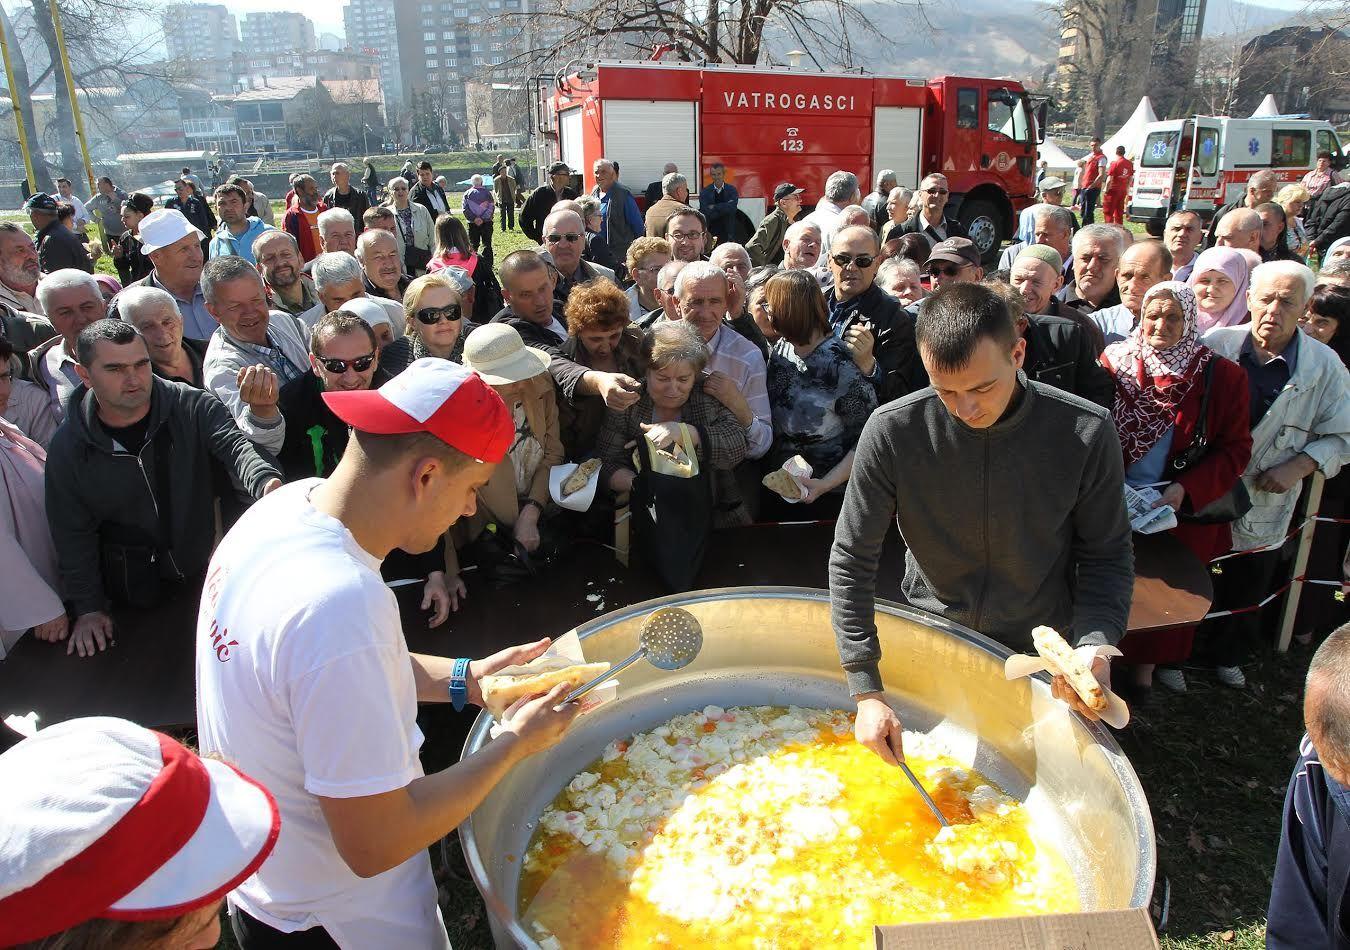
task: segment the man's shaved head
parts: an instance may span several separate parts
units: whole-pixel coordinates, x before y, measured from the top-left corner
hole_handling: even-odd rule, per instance
[[[1324,768],[1341,784],[1350,784],[1350,622],[1335,630],[1318,648],[1310,664],[1305,683],[1304,717],[1306,728]]]

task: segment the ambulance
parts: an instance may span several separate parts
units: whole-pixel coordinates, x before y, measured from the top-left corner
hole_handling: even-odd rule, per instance
[[[693,194],[710,181],[709,167],[720,161],[739,195],[735,239],[744,243],[773,206],[773,188],[784,180],[804,189],[803,202],[808,209],[821,199],[827,177],[838,169],[857,174],[863,196],[873,189],[879,169],[895,169],[900,184],[913,189],[927,173],[943,172],[951,185],[948,214],[961,220],[982,252],[990,256],[1013,233],[1018,212],[1033,201],[1037,145],[1044,139],[1045,101],[1034,99],[1013,80],[944,76],[933,80],[799,69],[632,61],[602,61],[539,83],[538,144],[540,169],[559,159],[569,165],[584,190],[594,188],[593,162],[602,156],[619,163],[621,181],[638,196],[671,161],[688,177]]]
[[[1315,167],[1317,152],[1331,152],[1334,167],[1343,167],[1341,145],[1333,126],[1326,121],[1297,117],[1238,118],[1197,116],[1148,124],[1141,155],[1136,158],[1136,170],[1128,214],[1131,221],[1144,221],[1182,209],[1195,211],[1207,220],[1221,207],[1243,196],[1250,175],[1264,169],[1273,169],[1282,185],[1298,181]]]

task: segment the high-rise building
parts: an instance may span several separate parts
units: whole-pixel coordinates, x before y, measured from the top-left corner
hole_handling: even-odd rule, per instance
[[[374,55],[380,60],[379,75],[386,113],[392,119],[399,105],[404,101],[395,11],[393,0],[351,0],[343,9],[347,45],[352,49]]]
[[[241,32],[241,40],[243,51],[248,54],[307,52],[317,48],[314,24],[309,18],[299,13],[290,11],[250,12],[245,15]]]
[[[169,59],[197,63],[222,60],[227,61],[239,50],[239,39],[235,18],[223,4],[188,3],[175,3],[165,8],[160,16]]]

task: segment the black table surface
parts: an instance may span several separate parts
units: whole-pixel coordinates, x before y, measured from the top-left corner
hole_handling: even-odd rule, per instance
[[[157,728],[191,727],[194,723],[194,648],[197,593],[188,591],[154,610],[118,613],[115,647],[87,659],[65,654],[65,646],[24,637],[0,665],[0,717],[37,711],[39,728],[79,716],[112,715]],[[607,612],[669,593],[651,575],[619,564],[610,550],[597,544],[579,544],[559,563],[532,582],[498,590],[466,571],[467,598],[445,624],[430,630],[417,610],[421,585],[399,588],[406,638],[413,652],[479,657],[511,644],[566,631]],[[827,587],[827,560],[834,527],[832,522],[758,525],[718,532],[696,581],[695,588],[758,586]],[[1135,536],[1137,580],[1129,629],[1156,629],[1193,624],[1207,611],[1212,592],[1206,567],[1168,535]],[[902,549],[894,531],[883,553],[877,596],[901,602]]]

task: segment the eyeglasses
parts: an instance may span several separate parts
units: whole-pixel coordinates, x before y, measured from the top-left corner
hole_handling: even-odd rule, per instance
[[[698,240],[704,237],[704,231],[694,232],[686,232],[677,231],[671,232],[670,237],[675,240]]]
[[[437,324],[444,320],[451,322],[456,322],[460,320],[462,315],[461,306],[457,304],[453,304],[446,307],[438,308],[424,308],[416,311],[415,318],[421,323],[429,326]]]
[[[348,360],[315,356],[316,360],[330,373],[336,375],[344,373],[349,368],[359,373],[367,371],[375,361],[375,353],[372,353]]]
[[[926,272],[929,277],[943,276],[948,277],[955,277],[960,275],[965,268],[972,265],[948,265],[944,267],[929,267]]]
[[[832,255],[831,259],[838,267],[842,268],[846,267],[851,263],[856,265],[859,269],[864,270],[869,269],[877,258],[873,255],[851,255],[841,254]]]
[[[581,239],[581,235],[577,233],[565,233],[563,234],[550,234],[545,237],[548,244],[556,244],[565,240],[568,243],[575,243]]]
[[[634,269],[636,273],[659,273],[663,266],[640,266]]]
[[[948,195],[950,190],[946,189],[933,189],[923,189],[924,193],[935,196]]]

